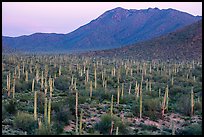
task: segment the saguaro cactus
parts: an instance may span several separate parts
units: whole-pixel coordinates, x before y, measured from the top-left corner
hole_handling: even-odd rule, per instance
[[[116,131],[116,135],[118,135],[118,134],[119,129],[117,125]]]
[[[171,83],[172,87],[174,83],[174,77],[172,76]]]
[[[118,84],[117,93],[117,103],[119,106],[120,94],[120,89]]]
[[[61,76],[61,64],[59,67],[59,76]]]
[[[92,81],[90,81],[90,99],[92,96]]]
[[[121,96],[122,100],[123,99],[124,91],[124,83],[122,83]]]
[[[7,84],[8,96],[10,96],[10,71],[9,74],[7,76]]]
[[[81,110],[80,119],[79,131],[79,135],[82,135],[82,120],[83,114],[83,110]]]
[[[28,82],[28,71],[26,69],[26,74],[25,81]]]
[[[159,97],[160,99],[161,92],[161,88],[159,88]]]
[[[47,97],[45,97],[44,102],[44,120],[47,125]]]
[[[44,81],[43,75],[43,71],[42,70],[41,81],[41,89],[43,89]]]
[[[88,84],[89,78],[89,69],[87,69],[86,74],[86,81]]]
[[[47,94],[48,86],[46,77],[45,79],[44,88],[45,86],[44,91],[45,97]]]
[[[162,105],[162,119],[164,116],[165,109],[166,111],[168,108],[168,85],[167,85],[165,93],[164,98]]]
[[[168,112],[168,105],[169,100],[168,93],[169,91],[168,86],[167,84],[166,90],[167,94],[166,95],[166,106],[167,108],[166,108]]]
[[[75,112],[76,118],[76,122],[75,131],[77,135],[78,133],[78,91],[76,91],[76,99]]]
[[[34,119],[37,120],[37,92],[35,90],[34,97]]]
[[[24,75],[25,66],[25,62],[23,60],[23,64],[22,71]]]
[[[94,67],[94,72],[95,84],[95,90],[97,87],[97,76],[96,71],[96,67]]]
[[[74,86],[74,90],[78,89],[76,87],[76,79],[75,77]]]
[[[113,131],[114,125],[114,121],[112,119],[111,124],[110,134],[111,136]]]
[[[53,87],[52,82],[52,78],[50,76],[49,81],[50,93],[50,97],[52,97]]]
[[[191,89],[191,116],[193,116],[194,112],[194,99],[193,86]]]
[[[140,118],[142,118],[142,84],[141,82],[140,91]]]
[[[19,80],[21,75],[20,70],[20,64],[18,64],[18,78]]]
[[[15,77],[13,80],[13,99],[15,96]]]
[[[48,109],[48,127],[50,127],[51,117],[51,98],[49,98]]]
[[[148,79],[145,81],[146,85],[146,91],[148,91]]]
[[[34,84],[35,80],[33,78],[32,85],[32,92],[34,92]]]
[[[130,83],[129,90],[129,95],[131,92],[131,81]]]
[[[37,67],[36,74],[36,81],[38,84],[39,78],[39,71]]]
[[[113,96],[112,94],[111,101],[111,106],[110,111],[112,117],[113,114]]]
[[[149,89],[151,95],[151,86],[152,84],[150,79],[149,84]]]

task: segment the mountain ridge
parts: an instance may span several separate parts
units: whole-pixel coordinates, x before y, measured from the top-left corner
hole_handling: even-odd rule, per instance
[[[119,8],[112,9],[105,12],[97,18],[71,32],[66,34],[48,33],[35,33],[27,36],[11,37],[4,37],[4,35],[2,39],[4,45],[8,45],[11,47],[27,51],[44,51],[51,52],[60,51],[58,52],[65,51],[63,52],[74,51],[78,52],[80,51],[99,50],[116,48],[133,43],[142,41],[150,39],[154,37],[159,36],[177,29],[190,24],[203,17],[197,17],[184,12],[182,12],[172,9],[164,9],[152,8],[140,10],[135,10],[131,9],[129,10],[118,7]]]
[[[98,56],[107,57],[122,58],[133,59],[154,60],[154,59],[159,60],[202,60],[202,20],[199,20],[199,21],[189,25],[170,33],[142,42],[131,45],[126,46],[121,48],[117,48],[109,50],[105,50],[88,52],[80,54],[80,55],[89,56]]]

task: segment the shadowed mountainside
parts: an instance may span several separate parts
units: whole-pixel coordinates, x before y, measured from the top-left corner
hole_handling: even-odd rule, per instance
[[[120,48],[118,48],[110,50],[106,50],[90,52],[82,54],[80,55],[93,56],[113,57],[120,58],[138,59],[151,60],[155,59],[166,60],[191,60],[193,59],[198,60],[202,60],[202,20],[199,21],[183,28],[171,33],[143,42]]]

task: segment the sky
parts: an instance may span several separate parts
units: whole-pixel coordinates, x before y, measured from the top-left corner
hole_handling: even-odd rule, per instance
[[[65,34],[70,32],[88,23],[92,20],[98,17],[106,11],[117,7],[121,7],[127,9],[143,9],[154,8],[156,7],[160,9],[166,9],[170,8],[189,13],[195,16],[202,16],[202,2],[2,2],[2,36],[10,36],[15,37],[23,35],[28,35],[39,32],[46,33],[58,33]]]

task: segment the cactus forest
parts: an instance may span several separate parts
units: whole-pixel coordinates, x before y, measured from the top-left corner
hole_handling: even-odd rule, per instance
[[[194,60],[190,61],[172,62],[167,62],[156,60],[148,61],[99,57],[89,57],[76,55],[56,54],[2,54],[2,134],[7,135],[39,135],[43,134],[48,135],[193,135],[202,134],[202,62]]]

